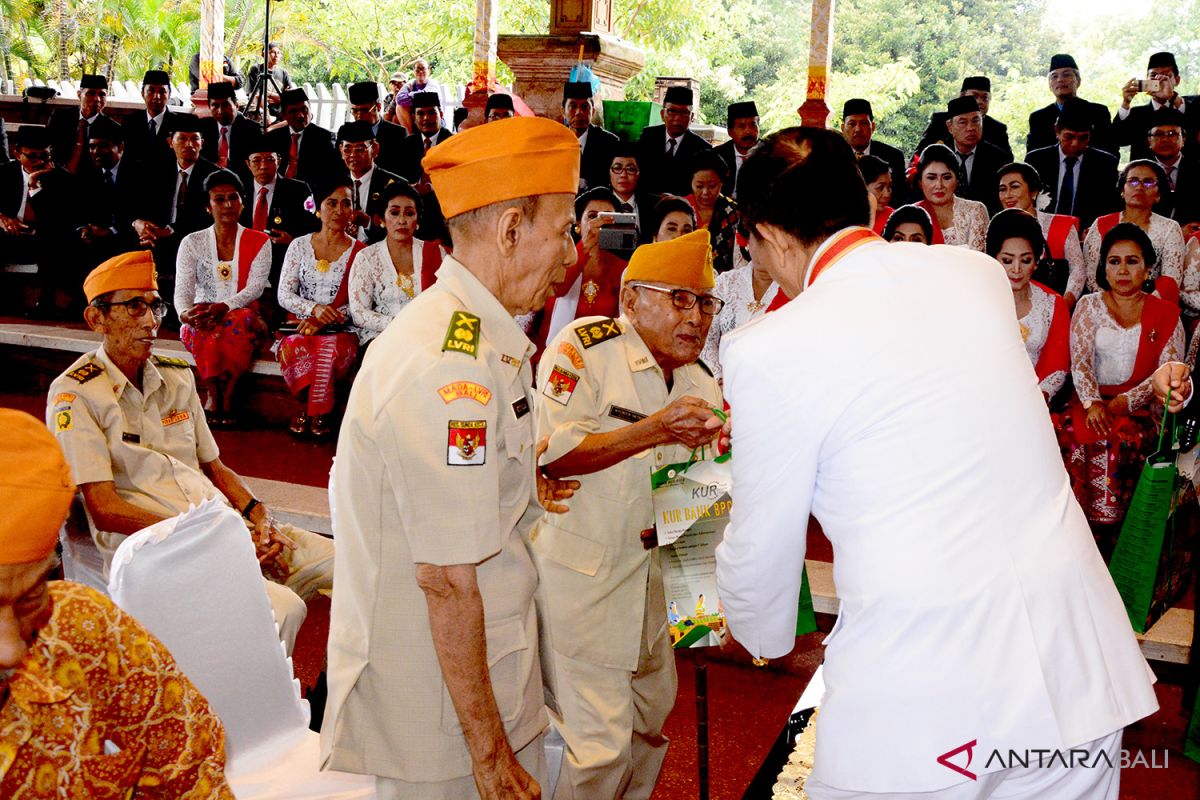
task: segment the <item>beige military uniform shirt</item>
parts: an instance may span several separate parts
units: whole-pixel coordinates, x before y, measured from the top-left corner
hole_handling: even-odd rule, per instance
[[[518,751],[546,729],[534,602],[537,576],[525,539],[537,516],[530,356],[535,348],[495,297],[461,264],[449,257],[440,267],[437,284],[414,299],[371,346],[353,386],[339,438],[332,480],[334,530],[338,546],[328,654],[329,696],[322,733],[322,760],[326,767],[413,782],[439,782],[471,775],[471,760],[433,646],[425,597],[415,580],[415,564],[475,564],[485,612],[487,656],[493,690],[512,748]]]
[[[144,367],[140,392],[101,348],[80,358],[51,384],[45,420],[61,446],[76,484],[112,481],[120,498],[150,513],[170,518],[220,493],[200,470],[200,464],[216,460],[220,452],[208,427],[189,363],[178,359],[153,355]],[[94,530],[93,534],[101,548],[114,550],[124,536]]]
[[[658,550],[644,550],[639,533],[653,526],[651,472],[668,464],[685,462],[692,451],[679,444],[657,446],[599,472],[577,477],[582,485],[569,502],[570,511],[560,515],[544,515],[535,531],[533,546],[545,590],[551,638],[556,653],[615,669],[636,670],[650,571],[658,569]],[[547,347],[539,366],[538,437],[551,437],[542,464],[551,463],[576,448],[588,434],[608,433],[658,411],[677,399],[691,395],[721,407],[721,390],[707,368],[696,362],[675,370],[670,391],[656,361],[627,318],[613,319],[595,317],[582,319],[559,333]],[[643,632],[652,641],[661,632]]]

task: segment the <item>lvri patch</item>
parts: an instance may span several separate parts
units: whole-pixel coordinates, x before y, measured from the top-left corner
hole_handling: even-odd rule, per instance
[[[487,424],[486,420],[448,420],[448,441],[447,464],[454,466],[473,466],[486,464],[486,444]]]

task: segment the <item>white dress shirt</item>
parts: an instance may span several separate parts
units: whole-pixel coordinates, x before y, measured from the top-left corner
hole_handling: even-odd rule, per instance
[[[995,260],[960,248],[879,242],[852,249],[787,306],[724,336],[721,359],[733,423],[733,505],[731,523],[717,552],[717,583],[731,634],[754,656],[780,657],[792,651],[810,511],[834,546],[834,578],[841,607],[837,624],[825,640],[825,688],[813,779],[853,792],[938,792],[965,779],[936,760],[959,746],[976,741],[972,771],[983,775],[1004,765],[984,762],[991,750],[1067,749],[1110,734],[1158,709],[1151,674],[1069,481],[1034,370],[1014,320],[1011,285]]]

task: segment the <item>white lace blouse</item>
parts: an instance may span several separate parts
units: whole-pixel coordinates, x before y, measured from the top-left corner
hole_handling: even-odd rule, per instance
[[[778,293],[779,286],[772,280],[759,302],[754,300],[752,279],[753,268],[748,264],[717,275],[713,294],[725,301],[723,309],[712,321],[701,359],[710,368],[717,379],[721,379],[722,371],[719,359],[720,342],[723,335],[765,314],[767,309]]]
[[[296,238],[289,246],[282,266],[278,296],[279,305],[285,310],[301,318],[310,317],[315,304],[330,305],[335,299],[354,246],[348,247],[336,261],[329,263],[328,271],[322,272],[317,269],[317,259],[312,246],[312,233]],[[349,315],[349,304],[337,308],[341,313]]]
[[[1156,263],[1147,276],[1152,280],[1165,276],[1174,278],[1182,290],[1185,286],[1184,270],[1185,245],[1180,225],[1172,219],[1152,213],[1148,234],[1157,255]],[[1088,268],[1087,283],[1090,291],[1098,291],[1096,276],[1102,237],[1095,222],[1087,230],[1084,240],[1084,249]],[[1181,299],[1185,306],[1200,311],[1200,292]],[[1125,221],[1123,212],[1120,221]]]
[[[985,250],[986,238],[989,216],[985,204],[957,196],[953,196],[953,223],[951,227],[942,229],[942,233],[945,244],[969,248],[981,252]],[[932,221],[937,224],[936,215]]]
[[[401,285],[389,253],[386,239],[369,246],[361,251],[352,266],[349,281],[349,298],[351,318],[358,329],[361,343],[366,343],[380,334],[403,307],[428,286],[422,286],[423,241],[414,238],[412,246],[413,275],[405,280],[405,286]]]
[[[1066,237],[1064,248],[1064,255],[1069,267],[1069,274],[1064,294],[1071,294],[1077,299],[1083,294],[1087,281],[1087,269],[1078,231],[1072,226]],[[1048,238],[1051,225],[1056,215],[1040,211],[1037,215],[1044,237]]]
[[[1030,287],[1031,306],[1030,311],[1018,321],[1028,355],[1032,364],[1036,367],[1047,340],[1054,313],[1054,295],[1035,286]],[[1068,373],[1064,369],[1047,375],[1038,386],[1049,397],[1054,397],[1066,382]]]
[[[1129,328],[1123,328],[1110,314],[1104,302],[1102,294],[1092,293],[1080,299],[1073,316],[1070,336],[1072,371],[1076,391],[1082,402],[1102,400],[1098,386],[1124,384],[1132,375],[1141,335],[1141,322]],[[1185,358],[1183,324],[1177,323],[1174,331],[1161,352],[1158,365],[1171,361],[1181,361]],[[1151,375],[1125,394],[1131,411],[1145,406],[1153,395]]]
[[[218,259],[215,226],[188,234],[181,240],[176,260],[176,280],[173,299],[177,312],[182,313],[201,303],[223,302],[232,310],[242,308],[260,298],[267,284],[271,263],[271,247],[263,245],[251,263],[245,288],[239,292],[237,274],[245,228],[238,225],[233,259],[223,261]]]

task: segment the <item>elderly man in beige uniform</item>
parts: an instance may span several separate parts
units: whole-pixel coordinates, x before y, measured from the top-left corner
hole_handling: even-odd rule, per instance
[[[559,712],[551,717],[567,744],[555,800],[640,799],[651,796],[668,743],[661,729],[674,703],[677,681],[668,629],[659,551],[644,548],[641,532],[652,527],[651,472],[668,464],[686,461],[692,449],[713,440],[713,431],[705,427],[722,403],[718,384],[699,357],[712,320],[724,303],[711,294],[714,284],[709,232],[703,229],[678,239],[637,248],[624,275],[619,319],[585,318],[564,329],[548,346],[539,367],[538,436],[549,436],[548,449],[541,459],[548,476],[579,476],[581,485],[567,514],[543,517],[535,531],[533,549],[546,596]]]
[[[154,262],[149,251],[136,251],[109,259],[90,273],[83,285],[88,304],[84,317],[92,329],[105,334],[102,347],[81,357],[51,384],[45,420],[61,446],[83,498],[94,541],[105,557],[106,571],[117,548],[126,536],[210,498],[220,498],[242,513],[253,530],[259,557],[269,578],[264,583],[289,654],[306,615],[305,600],[332,586],[334,546],[328,538],[274,521],[266,507],[255,498],[240,477],[220,461],[219,450],[208,427],[188,362],[152,354],[151,347],[167,306],[158,295]]]
[[[340,433],[333,477],[333,523],[340,548],[328,650],[329,696],[322,733],[324,767],[374,775],[380,799],[537,798],[546,772],[542,737],[547,728],[534,597],[538,579],[525,539],[542,508],[570,490],[536,478],[531,358],[535,349],[513,318],[540,308],[575,257],[571,233],[579,159],[574,135],[549,119],[524,117],[503,120],[458,135],[432,149],[423,162],[446,216],[456,249],[441,265],[436,285],[415,299],[372,344],[354,384]]]

